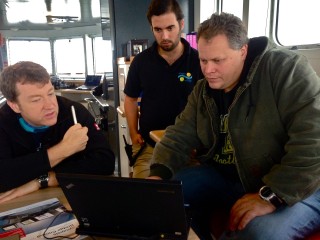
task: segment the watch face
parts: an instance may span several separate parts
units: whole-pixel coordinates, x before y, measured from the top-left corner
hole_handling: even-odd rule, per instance
[[[271,189],[268,187],[263,187],[261,190],[261,196],[264,197],[268,197],[273,193]]]
[[[47,177],[46,175],[43,175],[39,177],[39,180],[42,181],[46,181]]]
[[[50,175],[47,174],[39,176],[38,180],[40,184],[41,188],[45,188],[48,187],[49,176]]]

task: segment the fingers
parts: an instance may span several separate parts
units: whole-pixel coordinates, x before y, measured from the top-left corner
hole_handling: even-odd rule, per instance
[[[145,144],[144,143],[144,139],[142,137],[138,139],[138,143],[141,145]]]
[[[241,230],[244,229],[251,220],[258,216],[261,216],[272,212],[276,209],[275,208],[272,204],[261,199],[260,198],[258,194],[246,194],[235,203],[231,210],[229,224],[229,229],[233,231],[237,230]]]
[[[69,148],[72,153],[78,152],[85,149],[86,146],[89,139],[87,135],[88,131],[88,129],[87,127],[83,127],[79,124],[75,124],[69,128],[65,135],[64,134],[63,143]]]
[[[133,144],[138,144],[142,145],[144,142],[144,140],[140,134],[137,134],[131,137],[131,139]]]
[[[248,198],[242,197],[244,198],[239,199],[234,205],[231,210],[230,218],[229,222],[229,226],[230,230],[234,231],[237,230],[242,230],[250,220],[254,217],[251,212],[253,210],[252,207],[247,199]]]
[[[15,189],[11,190],[10,190],[6,192],[1,193],[0,196],[0,203],[3,202],[3,199],[6,199],[7,196],[11,195],[14,190]]]
[[[35,180],[33,180],[21,186],[1,194],[0,197],[0,203],[2,203],[13,199],[30,193],[35,191],[39,189],[39,186],[37,181]]]
[[[4,202],[8,201],[21,196],[26,195],[30,193],[38,190],[40,186],[37,180],[33,180],[29,182],[16,188],[10,190],[2,193],[0,193],[0,204]],[[51,171],[50,170],[49,186],[58,186],[58,184],[57,180],[55,176],[55,172]]]
[[[230,218],[229,227],[229,229],[233,231],[237,230],[241,230],[245,228],[245,227],[253,218],[257,216],[254,211],[255,210],[250,207],[246,207],[242,206],[239,208],[237,208],[232,211],[233,212]]]
[[[57,144],[51,147],[47,150],[50,163],[51,167],[55,166],[68,157],[72,155],[85,149],[88,141],[89,139],[87,135],[88,131],[88,127],[83,127],[79,124],[74,124],[76,125],[71,126],[64,135],[63,139]]]

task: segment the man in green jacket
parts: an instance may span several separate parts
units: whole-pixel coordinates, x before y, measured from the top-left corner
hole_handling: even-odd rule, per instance
[[[284,49],[279,49],[265,37],[248,39],[246,28],[240,19],[230,14],[223,13],[213,15],[201,24],[198,30],[198,49],[201,66],[205,79],[198,82],[188,100],[186,108],[176,119],[175,125],[168,127],[162,140],[157,144],[153,155],[150,178],[159,179],[177,179],[182,181],[185,198],[185,202],[189,204],[192,217],[192,227],[201,239],[211,239],[209,228],[210,218],[217,210],[225,210],[229,217],[228,228],[219,239],[278,239],[303,239],[320,227],[320,79],[304,57]],[[195,148],[200,165],[187,167],[190,154]]]

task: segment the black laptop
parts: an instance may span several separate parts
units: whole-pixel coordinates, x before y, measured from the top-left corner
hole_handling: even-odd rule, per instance
[[[79,222],[79,226],[75,233],[83,235],[102,236],[111,237],[119,239],[163,239],[186,240],[188,236],[190,221],[187,220],[183,198],[181,182],[145,179],[139,179],[116,177],[86,175],[70,174],[57,174],[58,181],[75,215]]]
[[[76,88],[78,90],[93,90],[100,84],[102,76],[100,75],[87,75],[85,80],[84,84]]]

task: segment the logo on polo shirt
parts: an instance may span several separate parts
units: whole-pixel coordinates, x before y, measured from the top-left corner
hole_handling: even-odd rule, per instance
[[[179,73],[178,78],[180,82],[187,82],[191,83],[192,82],[192,78],[193,78],[190,72],[186,72],[188,73]]]

